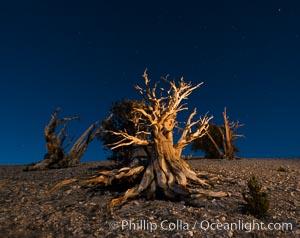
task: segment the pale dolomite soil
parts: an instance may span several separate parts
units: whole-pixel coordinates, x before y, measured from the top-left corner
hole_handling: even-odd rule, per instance
[[[49,189],[57,183],[67,178],[85,178],[95,174],[99,171],[99,167],[103,168],[112,165],[107,161],[84,163],[75,168],[53,170],[38,172],[23,172],[24,166],[0,166],[0,237],[28,237],[49,238],[72,237],[80,238],[97,237],[218,237],[300,237],[300,159],[246,159],[235,161],[205,160],[188,160],[193,169],[207,171],[216,175],[215,189],[229,192],[230,196],[221,199],[201,200],[193,203],[175,202],[159,200],[148,201],[143,198],[131,201],[111,213],[107,206],[110,200],[115,197],[120,196],[120,192],[115,190],[95,189],[88,187],[80,187],[74,184],[61,189],[52,194],[47,193]],[[244,203],[241,192],[247,188],[246,182],[252,174],[256,175],[263,184],[265,190],[269,192],[270,208],[268,216],[261,220],[247,214],[244,210]],[[260,230],[257,224],[256,229],[250,232],[246,230],[253,222],[266,225],[273,223],[272,229],[279,229],[282,223],[291,223],[293,231]],[[232,230],[228,229],[229,223],[233,226]],[[217,223],[221,224],[217,230]]]

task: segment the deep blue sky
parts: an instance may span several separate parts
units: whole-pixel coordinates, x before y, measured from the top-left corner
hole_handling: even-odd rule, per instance
[[[170,74],[170,79],[184,77],[195,84],[204,80],[205,85],[193,93],[189,100],[190,109],[196,106],[199,113],[204,114],[208,111],[215,116],[214,123],[221,123],[223,107],[227,106],[228,114],[232,120],[238,120],[247,125],[239,130],[247,137],[238,141],[241,157],[300,157],[299,141],[300,123],[299,97],[300,79],[300,1],[273,0],[255,1],[77,1],[2,1],[0,5],[0,65],[1,135],[0,139],[1,149],[0,164],[13,164],[28,163],[41,160],[46,151],[43,133],[44,126],[48,123],[51,114],[58,105],[63,109],[61,116],[80,116],[82,121],[69,123],[69,133],[78,135],[90,124],[107,116],[111,103],[124,97],[140,98],[133,85],[142,83],[141,74],[147,68],[152,80],[159,80],[162,75]],[[83,160],[97,160],[105,158],[100,143],[95,140],[89,147]]]

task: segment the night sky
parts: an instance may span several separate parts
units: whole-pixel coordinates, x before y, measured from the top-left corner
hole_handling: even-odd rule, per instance
[[[140,94],[133,88],[135,84],[142,84],[142,74],[146,67],[151,79],[155,81],[168,74],[170,79],[178,79],[182,76],[194,84],[204,81],[204,85],[190,96],[189,105],[191,112],[195,106],[202,115],[208,112],[214,116],[213,123],[222,123],[222,112],[225,105],[231,120],[237,120],[247,125],[239,130],[247,137],[236,142],[240,150],[239,156],[247,158],[260,157],[299,157],[300,109],[300,2],[284,0],[244,1],[88,1],[45,1],[2,1],[0,5],[0,65],[1,135],[0,139],[1,149],[0,164],[19,164],[36,162],[42,159],[46,151],[43,131],[56,107],[62,107],[61,117],[80,116],[82,120],[70,122],[68,128],[70,134],[78,135],[92,123],[105,118],[112,103],[123,98],[140,99]],[[106,159],[100,141],[94,140],[84,156],[83,161]],[[183,113],[180,118],[185,118],[189,115]],[[189,154],[188,150],[183,153]]]

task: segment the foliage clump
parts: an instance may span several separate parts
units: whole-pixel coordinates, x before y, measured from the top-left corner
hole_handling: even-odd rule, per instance
[[[206,134],[206,135],[202,137],[195,140],[194,141],[191,146],[191,149],[196,152],[196,151],[200,150],[204,152],[205,154],[205,158],[213,159],[217,159],[221,157],[221,156],[215,145],[214,145],[212,140],[210,139],[208,134]],[[214,124],[209,124],[208,133],[213,137],[216,144],[220,147],[222,146],[222,136],[219,130],[218,125]]]
[[[131,100],[127,99],[123,99],[115,102],[111,105],[109,117],[102,121],[101,125],[104,131],[126,131],[130,135],[135,136],[137,128],[135,124],[134,117],[133,108],[143,108],[143,101]],[[122,146],[112,150],[111,149],[114,143],[124,138],[120,135],[116,135],[112,133],[102,133],[97,137],[112,154],[108,158],[108,160],[112,160],[116,162],[120,162],[122,164],[126,164],[128,165],[131,161],[131,155],[135,145],[126,146]]]
[[[219,159],[223,158],[225,152],[224,145],[224,135],[223,137],[224,126],[220,126],[213,123],[211,123],[210,125],[209,123],[208,133],[204,136],[193,141],[192,146],[191,144],[191,149],[196,152],[200,150],[204,152],[205,154],[205,158],[210,159]],[[233,149],[235,153],[239,152],[239,148],[234,145],[233,144]]]
[[[258,179],[254,175],[247,181],[248,190],[247,192],[243,192],[243,197],[246,202],[246,207],[247,211],[256,217],[259,218],[265,217],[269,208],[269,204],[268,195],[266,192],[262,192],[262,186]]]
[[[236,130],[244,125],[236,121],[229,122],[229,118],[226,113],[226,108],[224,108],[223,117],[224,121],[224,125],[219,126],[214,124],[210,124],[206,134],[203,136],[193,141],[192,146],[192,150],[196,151],[201,149],[205,154],[205,158],[216,159],[220,158],[230,160],[234,159],[238,159],[235,153],[240,151],[234,144],[235,140],[239,137],[243,137],[243,134],[236,134]]]

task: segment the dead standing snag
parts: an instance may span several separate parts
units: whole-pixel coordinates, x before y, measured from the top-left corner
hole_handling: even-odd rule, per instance
[[[241,134],[236,134],[237,129],[245,125],[241,124],[237,121],[235,122],[233,121],[229,122],[229,118],[226,112],[226,108],[224,108],[223,117],[224,125],[219,126],[215,124],[210,124],[206,135],[202,137],[195,140],[192,144],[192,150],[194,151],[201,150],[205,152],[207,158],[221,158],[229,160],[237,159],[235,152],[239,151],[235,144],[235,140],[240,137],[245,137]]]
[[[97,183],[108,185],[115,181],[122,181],[126,180],[132,176],[141,176],[140,183],[126,191],[123,197],[118,198],[111,200],[111,206],[124,203],[129,199],[139,196],[144,196],[148,198],[155,198],[158,194],[170,199],[175,199],[196,198],[205,195],[212,197],[222,197],[228,195],[223,192],[215,192],[210,190],[202,189],[211,187],[206,180],[200,179],[197,175],[181,157],[182,150],[194,140],[206,134],[208,124],[212,117],[205,116],[196,121],[192,121],[196,114],[196,108],[189,117],[184,128],[181,129],[181,137],[174,143],[173,132],[177,124],[176,117],[179,112],[188,109],[183,103],[194,90],[200,87],[202,83],[192,86],[191,83],[186,83],[182,77],[178,84],[165,78],[164,81],[170,86],[169,90],[161,89],[158,97],[157,92],[157,83],[150,87],[150,82],[146,70],[143,75],[145,85],[144,88],[136,85],[136,89],[144,96],[145,104],[144,108],[135,108],[136,126],[137,130],[135,135],[130,135],[125,131],[106,131],[106,133],[111,133],[122,137],[110,147],[113,149],[123,146],[133,145],[141,145],[148,149],[147,154],[149,155],[147,165],[137,165],[116,170],[100,172],[98,176],[92,178],[84,181],[76,180],[76,182]],[[66,180],[54,187],[56,189],[66,184]],[[68,183],[75,182],[71,178]],[[202,188],[194,188],[198,185]]]
[[[100,132],[100,129],[96,129],[96,124],[93,124],[87,128],[85,132],[80,136],[70,149],[68,153],[65,152],[65,147],[69,146],[73,142],[71,137],[64,147],[64,145],[69,136],[65,134],[67,127],[66,122],[74,120],[79,120],[79,117],[66,118],[58,119],[59,109],[56,109],[52,116],[50,121],[44,130],[44,134],[46,142],[46,146],[47,152],[44,157],[44,160],[38,163],[31,167],[28,167],[28,170],[42,170],[54,168],[62,168],[74,166],[78,164],[88,145]],[[56,130],[64,123],[65,123],[61,130],[56,134]]]
[[[241,134],[236,134],[236,130],[241,127],[245,125],[244,124],[240,124],[237,120],[237,122],[231,121],[233,122],[229,122],[229,119],[226,113],[226,108],[225,106],[223,114],[224,124],[224,128],[223,132],[221,129],[222,138],[223,136],[223,142],[224,154],[223,156],[224,158],[229,160],[236,159],[234,143],[235,139],[239,137],[243,137],[243,135]]]

